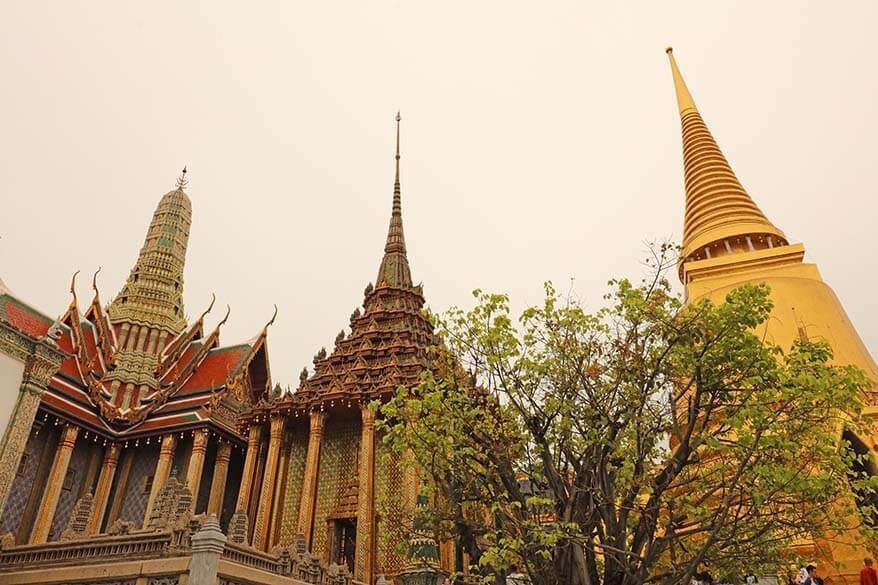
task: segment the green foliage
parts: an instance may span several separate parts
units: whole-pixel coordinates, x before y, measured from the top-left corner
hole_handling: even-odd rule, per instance
[[[605,307],[591,314],[547,284],[545,301],[512,319],[508,296],[475,291],[475,306],[469,310],[454,309],[433,320],[443,339],[434,371],[425,372],[417,388],[403,389],[381,409],[384,441],[397,453],[413,457],[421,476],[422,490],[433,503],[421,519],[442,540],[455,537],[470,555],[474,573],[489,582],[516,566],[536,584],[624,585],[648,582],[687,583],[698,568],[709,567],[714,574],[763,573],[782,563],[790,542],[857,529],[870,538],[869,526],[845,526],[841,523],[855,517],[852,485],[866,517],[877,480],[856,472],[858,456],[840,438],[843,430],[867,436],[860,413],[867,380],[858,368],[831,364],[832,352],[825,342],[801,340],[788,349],[774,346],[763,337],[772,306],[767,286],[751,284],[730,292],[723,304],[682,304],[658,269],[653,278],[637,286],[626,280],[611,281]],[[661,249],[660,266],[669,250]]]

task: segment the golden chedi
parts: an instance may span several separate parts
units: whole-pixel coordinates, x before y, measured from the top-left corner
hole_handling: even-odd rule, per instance
[[[742,186],[702,118],[676,64],[672,50],[668,50],[681,120],[686,197],[684,227],[679,273],[688,301],[695,302],[706,298],[716,303],[722,302],[730,290],[746,283],[764,283],[770,286],[774,310],[764,329],[767,340],[788,349],[797,338],[822,339],[831,345],[836,363],[857,365],[873,380],[878,380],[878,367],[854,328],[833,290],[823,281],[816,265],[804,262],[805,249],[801,243],[790,244],[786,235],[767,218]],[[822,574],[843,581],[856,581],[863,557],[874,555],[853,545],[854,534],[845,534],[831,542],[809,543],[800,551],[815,558]],[[860,452],[875,451],[875,437],[857,437],[845,432],[845,438]],[[877,416],[878,412],[874,395],[866,396],[866,415]],[[850,525],[856,525],[860,519],[851,519]]]

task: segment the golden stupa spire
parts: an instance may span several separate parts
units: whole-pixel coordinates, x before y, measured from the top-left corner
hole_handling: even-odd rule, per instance
[[[677,66],[672,49],[666,49],[669,58],[681,117],[686,198],[682,260],[695,260],[787,244],[785,234],[769,221],[747,193],[734,173],[703,120]]]
[[[396,132],[395,177],[393,195],[392,211],[384,253],[375,286],[411,287],[412,283],[410,270],[407,259],[402,219],[401,204],[400,165],[400,125],[401,117],[399,111],[396,116]]]
[[[112,323],[127,323],[164,331],[172,335],[178,335],[186,326],[183,302],[183,274],[191,220],[191,203],[184,190],[187,183],[185,166],[174,189],[163,196],[156,209],[138,259],[123,288],[107,309]]]

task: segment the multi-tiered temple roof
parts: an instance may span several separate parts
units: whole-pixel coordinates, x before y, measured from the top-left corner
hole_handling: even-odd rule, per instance
[[[399,166],[399,115],[397,115],[396,169],[391,217],[383,255],[375,285],[369,284],[365,290],[362,310],[358,307],[350,317],[350,333],[342,330],[336,338],[333,350],[328,355],[324,348],[314,357],[314,372],[309,376],[304,370],[297,391],[261,405],[252,414],[259,416],[271,411],[294,413],[326,408],[338,404],[362,403],[389,396],[401,386],[414,386],[419,380],[419,375],[432,364],[431,348],[437,343],[432,326],[422,311],[425,301],[421,284],[413,285],[406,249],[402,217]]]

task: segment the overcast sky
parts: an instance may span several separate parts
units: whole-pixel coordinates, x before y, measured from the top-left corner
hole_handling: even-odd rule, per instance
[[[378,269],[390,211],[393,174],[393,116],[402,109],[402,179],[404,223],[413,278],[423,282],[430,307],[469,306],[474,287],[511,293],[517,307],[540,301],[543,281],[574,289],[590,308],[596,308],[611,276],[640,276],[647,241],[681,237],[684,198],[679,119],[664,47],[671,44],[700,110],[741,181],[769,218],[806,251],[838,294],[872,354],[878,352],[878,271],[875,264],[878,104],[878,10],[875,2],[516,2],[512,1],[372,2],[53,2],[4,0],[0,6],[0,129],[0,276],[16,294],[54,316],[66,308],[70,275],[81,268],[80,299],[90,299],[90,273],[103,266],[99,281],[105,303],[119,290],[136,259],[154,208],[187,163],[193,216],[185,276],[185,303],[190,318],[205,309],[214,291],[218,299],[209,328],[232,306],[221,340],[229,344],[255,335],[279,305],[280,314],[268,340],[274,381],[294,385],[299,371],[322,345],[330,346]]]

